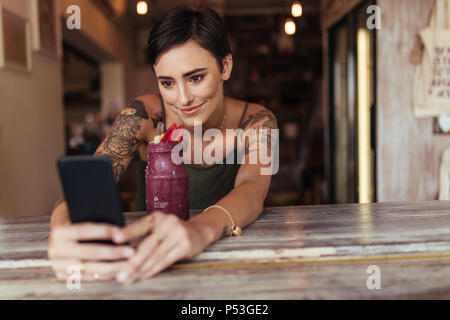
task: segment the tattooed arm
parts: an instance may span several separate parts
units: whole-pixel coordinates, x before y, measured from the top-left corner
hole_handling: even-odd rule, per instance
[[[249,132],[249,139],[244,140],[244,148],[246,156],[253,152],[258,152],[258,143],[263,144],[259,147],[266,147],[269,151],[271,148],[271,134],[273,129],[277,129],[277,122],[275,117],[271,111],[265,108],[258,111],[254,114],[249,115],[249,117],[242,125],[243,129]],[[248,164],[248,161],[244,162]]]
[[[264,203],[269,187],[271,179],[271,175],[263,175],[261,169],[267,167],[267,165],[262,164],[258,156],[255,164],[250,163],[251,156],[258,154],[259,148],[267,148],[264,153],[271,158],[272,166],[276,160],[275,153],[272,157],[271,146],[279,141],[272,141],[272,137],[278,138],[277,121],[275,117],[271,111],[263,106],[255,105],[250,105],[248,117],[242,126],[249,139],[245,139],[238,147],[244,148],[243,152],[245,159],[241,165],[235,180],[235,187],[224,197],[216,203],[226,208],[233,216],[236,225],[243,228],[254,221],[262,212]],[[194,217],[190,220],[197,220],[198,223],[204,225],[208,232],[209,239],[212,243],[230,232],[230,218],[219,209],[213,208]],[[275,152],[279,152],[276,148]]]
[[[143,100],[135,99],[126,106],[116,118],[108,135],[95,152],[93,156],[108,156],[111,160],[115,180],[118,182],[137,151],[139,146],[146,140],[147,131],[150,130],[155,119],[150,118]],[[55,207],[51,219],[51,225],[66,224],[70,222],[67,206],[64,201],[59,201]]]
[[[51,218],[51,226],[47,253],[53,270],[59,280],[65,281],[70,275],[67,268],[74,265],[79,266],[83,271],[80,276],[82,281],[112,280],[135,252],[134,248],[126,244],[114,246],[96,243],[79,243],[83,240],[111,240],[114,233],[120,231],[118,227],[109,224],[89,222],[71,224],[66,202],[62,201],[54,209]],[[145,141],[155,133],[152,124],[159,121],[160,114],[153,112],[150,117],[146,107],[157,109],[157,95],[147,95],[133,101],[124,108],[114,121],[110,132],[94,154],[97,156],[104,155],[111,159],[115,180],[118,181],[125,171],[140,145],[144,145]]]
[[[112,126],[111,131],[103,143],[102,143],[94,154],[94,156],[108,156],[111,160],[114,176],[117,182],[124,173],[126,168],[136,153],[139,147],[145,139],[145,129],[144,122],[149,119],[149,117],[144,104],[141,100],[136,99],[125,107],[115,120]]]
[[[192,258],[201,252],[208,246],[231,231],[231,220],[220,208],[212,208],[197,215],[186,221],[159,211],[153,212],[149,220],[148,216],[129,224],[113,237],[116,244],[121,244],[146,234],[146,236],[139,245],[136,253],[128,262],[118,274],[116,279],[121,283],[129,284],[139,279],[144,279],[155,275],[181,259]],[[250,164],[248,160],[257,149],[268,147],[272,142],[275,147],[275,141],[270,140],[267,131],[252,135],[246,146],[246,151],[239,152],[246,157],[245,164],[241,164],[235,182],[235,188],[216,203],[229,210],[237,225],[243,228],[255,220],[262,211],[264,200],[270,184],[271,175],[264,175],[259,171],[264,165],[257,162]],[[251,104],[248,111],[248,119],[244,124],[246,131],[261,129],[273,130],[277,128],[276,120],[272,113],[264,107]],[[259,138],[261,143],[253,142]]]

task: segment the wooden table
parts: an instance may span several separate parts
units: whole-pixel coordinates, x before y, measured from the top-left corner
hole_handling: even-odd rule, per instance
[[[125,287],[115,282],[81,283],[81,290],[69,290],[64,282],[57,282],[50,268],[46,252],[49,229],[49,216],[0,219],[0,299],[375,299],[450,298],[450,201],[433,201],[429,202],[416,202],[311,206],[299,206],[266,208],[258,220],[245,229],[242,237],[225,238],[213,244],[204,252],[192,260],[180,262],[153,278]],[[377,265],[380,271],[381,289],[367,289],[367,280],[372,274],[367,273],[368,266]],[[127,223],[140,217],[145,213],[126,213]]]

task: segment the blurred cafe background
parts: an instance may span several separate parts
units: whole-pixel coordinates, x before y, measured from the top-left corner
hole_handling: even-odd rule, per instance
[[[436,117],[417,119],[413,111],[414,76],[421,47],[417,33],[428,25],[435,0],[196,0],[186,1],[168,0],[0,0],[0,216],[48,215],[62,192],[56,168],[56,159],[65,155],[92,154],[107,133],[116,115],[127,102],[142,94],[159,92],[154,75],[145,61],[146,43],[153,24],[165,11],[179,4],[215,8],[223,18],[232,48],[234,60],[232,76],[225,86],[225,95],[267,106],[277,116],[280,133],[280,169],[273,179],[265,206],[305,205],[423,200],[438,200],[442,154],[450,145],[450,138]],[[132,210],[140,170],[135,159],[120,182],[119,187],[123,210]],[[367,28],[367,21],[371,14],[366,11],[371,4],[379,7],[380,28]],[[81,29],[68,28],[77,12],[71,5],[79,6]]]

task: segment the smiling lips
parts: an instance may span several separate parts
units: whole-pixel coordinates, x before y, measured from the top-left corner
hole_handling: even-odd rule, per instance
[[[181,110],[183,114],[190,115],[194,114],[201,109],[201,108],[204,104],[203,102],[201,105],[189,108],[183,109]]]

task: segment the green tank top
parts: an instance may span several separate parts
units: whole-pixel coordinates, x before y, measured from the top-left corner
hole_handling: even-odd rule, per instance
[[[216,164],[206,167],[199,167],[194,165],[184,164],[188,174],[189,184],[189,205],[190,209],[199,209],[203,210],[209,206],[214,204],[229,193],[234,187],[235,179],[237,175],[240,165],[237,160],[237,145],[236,142],[233,152],[225,156],[222,164]],[[138,194],[135,200],[134,211],[146,211],[145,200],[145,170],[146,162],[141,161],[140,176],[140,181],[138,187]],[[164,126],[164,130],[166,130],[165,108],[161,96],[162,115]],[[240,129],[248,107],[248,102],[245,106],[238,125]],[[230,157],[228,161],[234,164],[226,164],[227,157]]]

